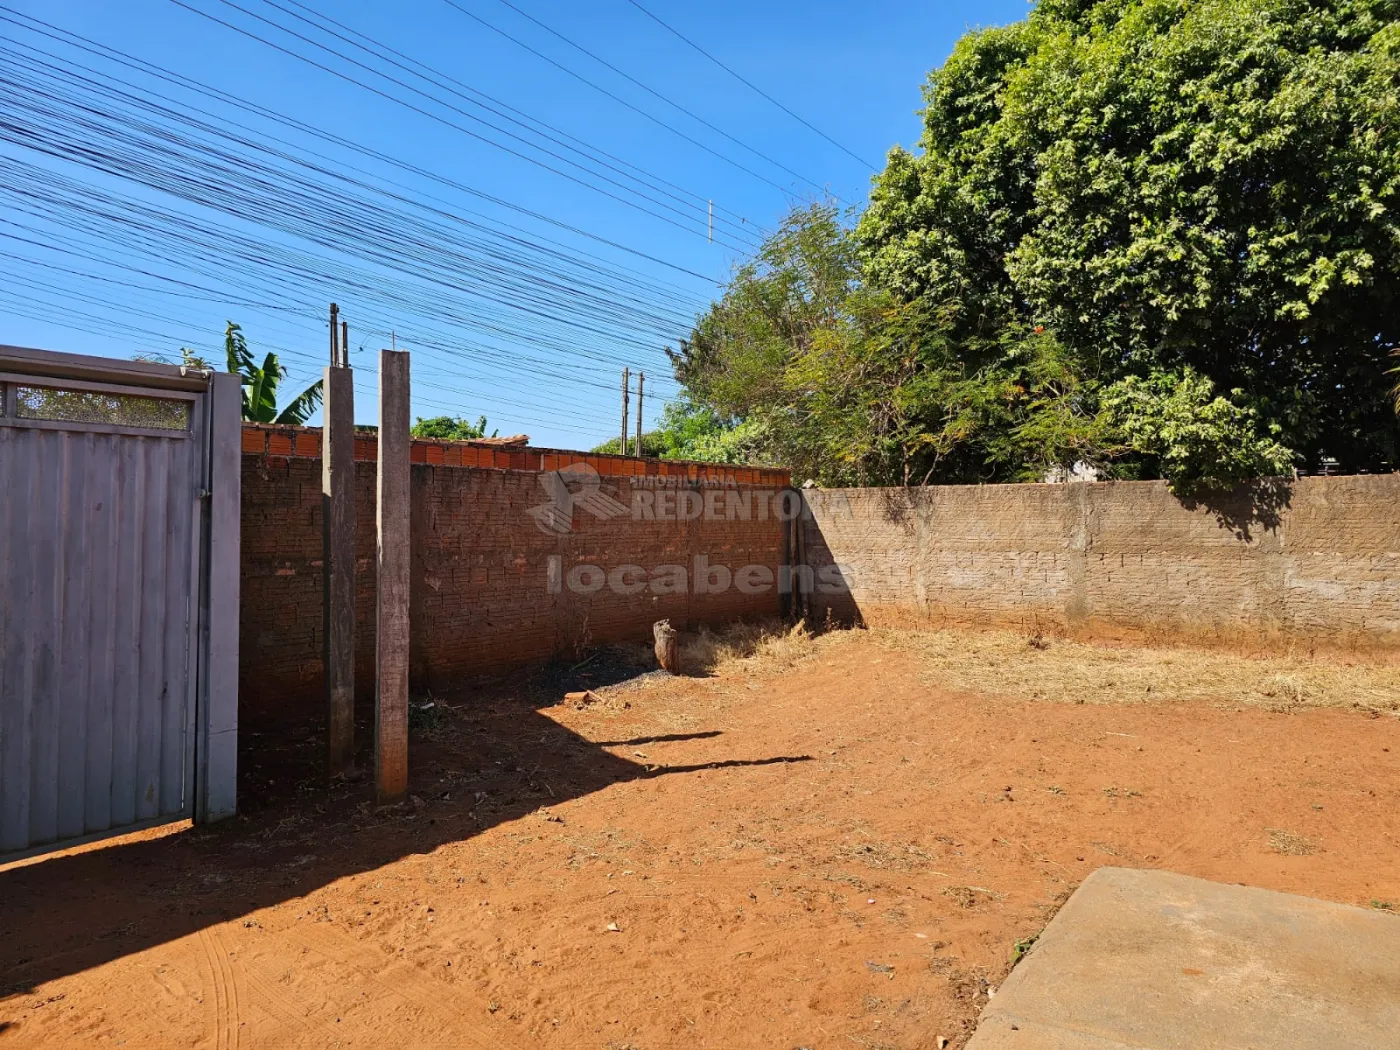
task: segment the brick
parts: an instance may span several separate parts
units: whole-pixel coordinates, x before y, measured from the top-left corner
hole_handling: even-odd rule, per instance
[[[653,621],[667,615],[680,626],[778,613],[778,595],[624,596],[605,589],[596,595],[548,594],[546,572],[549,555],[562,554],[564,565],[691,564],[698,553],[734,568],[753,562],[776,570],[784,553],[784,525],[774,521],[726,522],[633,521],[629,515],[603,522],[580,511],[575,532],[562,538],[541,532],[526,512],[542,498],[538,473],[476,468],[472,460],[493,465],[509,453],[460,443],[441,446],[444,464],[456,453],[465,466],[453,470],[421,464],[412,468],[411,604],[412,648],[409,667],[416,690],[479,672],[571,654],[587,623],[593,643],[648,639]],[[297,454],[275,457],[247,453],[244,458],[240,693],[247,712],[288,715],[313,723],[324,717],[321,684],[321,512],[319,459]],[[372,695],[374,639],[374,439],[361,435],[356,463],[357,683],[362,701]],[[551,469],[590,458],[584,454],[551,449],[525,460]],[[632,474],[618,474],[609,479],[623,504],[631,504]],[[626,469],[659,473],[665,464],[612,457]],[[309,446],[297,435],[295,454]]]

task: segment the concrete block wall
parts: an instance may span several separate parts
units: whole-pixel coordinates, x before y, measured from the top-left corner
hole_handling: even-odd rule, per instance
[[[588,462],[617,502],[631,508],[634,490],[749,493],[752,506],[791,483],[786,471],[708,466],[543,449],[505,450],[459,442],[414,441],[411,453],[411,675],[414,690],[439,688],[466,675],[577,654],[590,644],[650,639],[653,621],[669,617],[679,627],[779,614],[782,602],[776,586],[751,594],[732,586],[717,593],[696,593],[693,577],[682,593],[617,593],[608,585],[587,594],[567,586],[569,570],[589,564],[610,572],[630,563],[648,570],[664,565],[684,565],[691,578],[697,555],[732,569],[755,564],[776,573],[787,562],[787,525],[772,516],[702,515],[694,520],[674,513],[666,520],[623,514],[604,520],[576,507],[568,533],[541,531],[528,510],[548,501],[541,474],[575,463]],[[320,714],[322,698],[322,503],[319,429],[249,426],[244,426],[240,638],[240,698],[245,712]],[[357,435],[356,475],[357,567],[356,686],[361,699],[372,696],[374,667],[375,440]],[[558,584],[551,586],[550,558],[556,559]],[[628,574],[626,591],[636,590],[637,575]]]
[[[842,565],[850,594],[813,594],[815,618],[872,624],[986,623],[1116,633],[1125,629],[1228,641],[1272,639],[1385,648],[1400,647],[1400,474],[1260,482],[1206,503],[1178,501],[1161,482],[1036,485],[943,486],[920,489],[809,490],[803,528],[809,565]]]

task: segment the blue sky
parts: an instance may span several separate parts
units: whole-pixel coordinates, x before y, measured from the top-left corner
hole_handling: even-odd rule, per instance
[[[719,68],[627,0],[405,0],[395,3],[325,0],[0,0],[0,126],[0,160],[0,343],[118,356],[192,348],[219,360],[225,319],[240,321],[254,351],[278,350],[296,390],[317,376],[326,356],[326,304],[338,301],[350,326],[359,419],[374,420],[375,351],[392,337],[413,353],[415,415],[485,415],[501,433],[529,432],[535,445],[588,448],[618,432],[620,368],[647,372],[647,426],[677,389],[661,348],[681,337],[743,255],[794,204],[829,194],[859,206],[889,146],[916,142],[921,83],[967,29],[1025,17],[1024,0],[947,4],[642,0],[638,2],[841,145],[834,145]],[[715,242],[708,240],[708,200],[715,205]]]

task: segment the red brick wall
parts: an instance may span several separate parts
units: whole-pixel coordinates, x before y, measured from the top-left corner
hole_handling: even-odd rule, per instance
[[[411,666],[415,689],[434,689],[475,672],[573,655],[592,643],[649,639],[653,621],[668,617],[680,627],[777,614],[782,602],[776,586],[749,595],[732,586],[721,593],[697,594],[692,577],[697,554],[731,569],[758,564],[775,573],[786,560],[786,526],[768,512],[759,519],[759,499],[790,484],[786,471],[718,467],[538,449],[505,451],[462,442],[415,442],[412,451],[412,519]],[[244,430],[240,695],[244,711],[274,713],[289,705],[314,711],[322,699],[322,542],[320,432],[315,429],[247,426]],[[718,492],[718,507],[726,508],[724,492],[749,497],[750,521],[724,515],[687,520],[637,520],[630,512],[604,521],[576,508],[571,531],[561,535],[539,529],[527,510],[547,501],[541,473],[583,460],[595,468],[615,499],[631,508],[634,490]],[[362,697],[372,696],[374,651],[375,441],[357,437],[357,684]],[[618,594],[606,585],[591,595],[560,586],[551,594],[548,565],[557,556],[561,576],[584,563],[612,571],[625,564],[686,566],[690,584],[681,594]]]

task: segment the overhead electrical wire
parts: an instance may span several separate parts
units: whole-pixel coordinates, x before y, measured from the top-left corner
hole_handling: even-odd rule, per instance
[[[441,301],[424,304],[413,287],[379,276],[363,274],[339,261],[328,263],[309,255],[261,242],[253,242],[229,227],[196,225],[158,210],[123,209],[128,199],[109,190],[83,194],[79,185],[50,173],[11,163],[0,192],[18,200],[14,212],[31,214],[110,243],[120,255],[143,247],[149,254],[181,263],[189,272],[202,273],[231,287],[247,286],[237,263],[252,261],[259,272],[287,274],[284,286],[298,287],[308,282],[332,282],[355,293],[367,303],[384,302],[400,320],[383,325],[403,327],[402,316],[426,313],[425,306],[443,312]],[[521,371],[539,369],[552,378],[588,383],[585,379],[568,374],[559,358],[541,358],[517,349],[509,353],[489,346],[478,346],[473,355],[500,360]],[[90,221],[95,202],[108,211],[97,211],[99,222]],[[266,291],[259,283],[253,282],[249,294]],[[46,229],[45,241],[62,240]],[[302,312],[313,317],[315,311],[307,303]],[[117,259],[116,265],[130,266],[126,259]],[[459,330],[454,341],[462,345]],[[86,256],[96,254],[89,246]],[[447,320],[457,320],[449,311]],[[596,384],[610,390],[611,384]]]
[[[8,11],[12,18],[0,13],[0,20],[131,70],[162,81],[343,149],[425,179],[496,206],[684,275],[717,285],[713,278],[667,260],[572,225],[370,147],[238,97],[165,68],[0,4],[0,11]],[[519,232],[521,228],[468,209],[467,214],[476,215],[505,230]],[[306,150],[283,140],[272,138],[286,145]],[[365,169],[355,168],[360,174],[369,175]],[[575,248],[569,248],[575,253],[590,254]],[[327,159],[325,155],[312,153],[316,158]],[[34,49],[54,57],[52,52]],[[403,184],[389,183],[407,189]],[[655,283],[666,283],[650,277]],[[546,239],[545,243],[560,244]],[[245,125],[234,125],[248,130]]]
[[[586,144],[572,145],[560,138],[556,129],[527,116],[530,124],[501,110],[512,107],[449,76],[328,17],[303,4],[295,4],[323,21],[343,29],[369,42],[365,44],[287,8],[273,0],[262,0],[264,5],[272,8],[429,84],[507,121],[562,148],[576,152],[597,164],[686,207],[703,212],[699,205],[707,202],[703,196],[689,191],[671,192],[674,185],[623,161],[624,168],[598,157],[601,152]],[[569,157],[540,146],[498,125],[443,102],[434,95],[423,93],[428,97],[528,147],[535,148],[564,163],[577,163]],[[228,0],[218,0],[223,4],[290,34],[333,55],[341,53],[275,22],[258,15]],[[720,223],[732,227],[731,234],[752,239],[752,231],[722,218]],[[688,214],[654,197],[646,196],[648,200],[681,215]],[[608,177],[585,169],[624,189],[624,185]],[[386,75],[372,67],[357,63],[382,78]],[[548,129],[543,132],[530,126],[532,122]],[[641,176],[631,174],[626,168],[642,172]],[[491,104],[483,103],[476,96],[488,99]],[[394,83],[401,84],[397,79],[384,77]],[[407,59],[409,65],[397,58]],[[697,203],[688,204],[687,198]]]
[[[444,72],[387,45],[297,0],[287,0],[294,6],[310,14],[312,18],[297,14],[273,0],[261,0],[265,4],[382,59],[384,52],[410,64],[391,62],[398,68],[438,86],[451,85],[448,90],[523,128],[539,133],[530,124],[544,128],[550,134],[545,137],[559,145],[614,162],[605,166],[620,173],[619,164],[646,177],[648,184],[673,190],[680,194],[679,200],[687,197],[708,207],[714,203],[704,195],[685,188],[660,175],[642,168],[533,116]],[[736,232],[752,235],[755,228],[747,219],[721,207],[720,224],[733,227]],[[367,42],[368,46],[326,28],[312,19],[317,19]],[[737,224],[723,218],[723,212],[734,215],[740,220]],[[477,97],[487,99],[491,105],[480,103]],[[444,81],[446,85],[438,84],[433,78]],[[424,69],[433,76],[425,76]]]
[[[98,315],[73,305],[73,296],[61,288],[54,288],[16,274],[5,274],[11,283],[0,290],[0,302],[10,301],[12,312],[91,334],[110,335],[115,327],[135,336],[154,337],[166,346],[187,346],[213,354],[210,345],[190,331],[180,335],[114,320],[111,314]],[[132,316],[167,324],[174,320],[167,314],[143,310],[129,303],[120,303],[84,294],[80,303],[107,307]],[[488,407],[497,404],[538,412],[542,409],[538,403],[513,399],[493,393],[471,395],[478,404]],[[259,339],[258,349],[274,351],[284,360],[290,358],[306,361],[314,372],[319,362],[307,352]],[[599,417],[600,427],[588,427],[551,420],[551,426],[583,433],[596,434],[609,425]],[[460,405],[423,397],[415,393],[417,404],[460,411]],[[16,288],[55,294],[68,300],[61,304],[21,293]],[[450,374],[416,365],[414,374],[428,378],[456,378]],[[377,375],[377,369],[368,364],[354,370],[369,376]],[[148,353],[157,353],[157,347],[146,347]],[[86,323],[79,325],[69,323],[76,319]]]
[[[693,137],[579,73],[464,7],[455,0],[444,0],[448,5],[462,14],[513,43],[569,76],[597,91],[633,112],[702,150],[760,181],[786,194],[791,192],[790,187],[785,186]],[[803,176],[796,176],[806,182],[816,186]]]
[[[248,166],[247,152],[259,149],[255,142],[233,138],[239,152],[224,152],[220,158],[223,168],[211,168],[202,154],[171,152],[172,144],[190,146],[163,130],[167,141],[151,141],[149,137],[120,143],[125,153],[103,154],[96,144],[112,136],[122,114],[104,110],[100,123],[77,117],[77,126],[65,136],[43,121],[16,121],[0,130],[0,136],[149,184],[239,215],[258,208],[263,222],[273,222],[284,230],[327,241],[327,229],[346,236],[364,235],[350,224],[362,220],[383,223],[385,208],[364,212],[364,201],[281,171],[275,175],[299,190],[286,205],[279,205],[262,176],[245,188],[229,180],[233,167]],[[431,262],[481,271],[480,261],[464,257],[457,248],[461,235],[444,235],[399,213],[394,215],[394,261],[403,255],[407,234],[413,234],[412,249],[429,252]],[[553,270],[544,286],[552,293],[564,294],[577,305],[592,301],[594,310],[615,319],[622,311],[616,287],[609,289],[607,299],[599,299],[600,285],[574,277],[572,285],[560,285],[561,271]],[[55,97],[41,85],[12,74],[9,79],[26,90],[11,92],[1,104],[31,115],[54,116],[43,107]],[[491,284],[520,293],[521,273],[489,269]],[[357,190],[367,190],[338,172],[312,169],[322,177],[349,183]],[[202,176],[194,180],[176,163],[158,160],[162,156],[184,161]],[[494,248],[486,249],[504,262],[519,264],[521,260]],[[214,189],[235,194],[228,203],[209,196]],[[578,326],[577,317],[555,315],[556,320]],[[379,240],[370,240],[370,246],[384,262]],[[314,214],[322,223],[308,224],[315,208],[330,215]],[[683,321],[680,314],[665,318],[668,325]],[[626,310],[633,313],[642,306],[635,300]],[[648,309],[640,317],[663,318]],[[76,82],[70,71],[66,88]],[[622,302],[633,298],[624,293]]]
[[[636,0],[627,0],[631,5],[727,73],[829,143],[871,171],[878,168],[812,124],[778,100],[763,90],[646,8]]]
[[[731,134],[695,112],[656,90],[612,63],[507,0],[498,0],[502,4],[545,31],[644,91],[775,167],[823,192],[827,192],[827,188],[822,184],[796,171]],[[446,0],[454,6],[458,6],[454,0]]]
[[[477,140],[484,142],[567,180],[685,231],[705,235],[705,221],[697,217],[695,227],[644,206],[626,196],[606,189],[544,161],[498,142],[455,121],[364,82],[324,63],[283,46],[245,28],[202,10],[183,0],[169,0],[173,4],[316,68]],[[488,123],[456,106],[373,68],[289,29],[244,9],[228,0],[217,0],[326,52],[339,60],[353,65],[478,123]],[[717,237],[714,241],[737,252],[743,252],[745,247]],[[626,191],[627,187],[604,175],[589,173]],[[630,194],[653,203],[659,202],[632,188]],[[660,204],[677,215],[684,215],[678,209]],[[551,156],[560,156],[542,147],[534,147]],[[563,160],[586,171],[575,161]]]
[[[654,354],[693,322],[695,301],[682,289],[569,247],[464,218],[460,208],[434,197],[422,202],[406,184],[386,189],[372,173],[322,158],[319,165],[286,139],[269,148],[254,129],[172,100],[152,102],[149,90],[65,60],[60,64],[37,61],[1,47],[12,59],[4,79],[13,90],[0,91],[0,139],[51,158],[265,227],[333,254],[330,258],[242,234],[234,227],[161,208],[103,186],[85,186],[54,171],[0,155],[0,193],[39,225],[6,223],[37,236],[6,235],[47,252],[64,251],[50,234],[54,225],[108,244],[114,255],[95,261],[148,276],[172,287],[161,288],[2,251],[0,259],[149,294],[316,316],[311,304],[268,300],[270,288],[314,284],[363,293],[365,332],[393,332],[453,363],[445,378],[470,378],[465,363],[615,392],[586,362],[639,364],[637,353]],[[178,86],[177,76],[152,65],[39,30],[43,36]],[[241,291],[242,297],[156,272],[129,252],[169,262]],[[483,394],[488,401],[541,411],[545,402],[577,411],[578,404],[536,392],[529,403]],[[324,133],[320,140],[387,164],[395,159]],[[676,386],[661,367],[648,379],[654,407],[668,402],[661,385]],[[471,188],[402,162],[396,167],[463,193]],[[576,235],[589,235],[545,216],[515,208]],[[240,108],[265,120],[282,116],[246,103]],[[225,105],[243,101],[209,89],[203,94]],[[341,256],[347,248],[371,269],[347,265]],[[60,285],[49,285],[50,294],[74,295]],[[32,274],[14,284],[35,288]],[[561,337],[568,330],[586,338]]]

